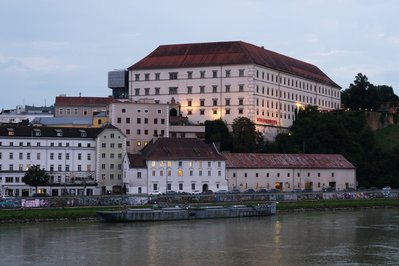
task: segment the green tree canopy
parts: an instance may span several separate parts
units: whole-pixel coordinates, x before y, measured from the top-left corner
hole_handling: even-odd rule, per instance
[[[365,75],[359,73],[355,78],[354,82],[350,84],[349,88],[343,91],[341,99],[345,107],[353,110],[366,109],[376,109],[380,108],[381,104],[385,102],[394,102],[399,100],[398,96],[394,94],[392,87],[385,85],[380,85],[376,86],[370,83]]]
[[[32,165],[27,171],[21,181],[30,186],[34,186],[36,189],[36,194],[37,192],[37,187],[41,185],[47,185],[49,182],[49,177],[45,170],[40,168],[38,165]]]
[[[205,142],[208,143],[220,143],[220,148],[222,151],[231,150],[232,142],[230,133],[226,124],[223,120],[220,119],[211,121],[209,120],[205,121]]]
[[[246,117],[238,117],[234,119],[232,126],[233,146],[233,152],[242,152],[246,153],[251,152],[256,152],[256,142],[259,135],[256,131],[255,123]]]

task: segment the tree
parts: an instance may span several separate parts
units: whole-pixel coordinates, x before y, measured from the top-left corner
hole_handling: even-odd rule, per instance
[[[34,186],[36,189],[36,194],[37,192],[37,187],[41,185],[47,185],[49,182],[49,177],[45,170],[44,169],[40,169],[39,165],[32,165],[27,171],[21,181],[30,186]]]
[[[256,149],[256,142],[258,134],[257,134],[254,122],[249,119],[250,118],[244,117],[238,117],[234,119],[232,126],[233,146],[233,152],[245,152],[243,153],[254,152]]]
[[[211,143],[220,143],[220,148],[222,151],[225,150],[231,150],[231,136],[228,129],[226,124],[223,120],[220,119],[211,121],[209,120],[205,121],[205,142],[210,144]]]

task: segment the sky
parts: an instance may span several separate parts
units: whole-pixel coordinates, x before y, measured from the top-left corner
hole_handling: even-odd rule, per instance
[[[358,73],[365,74],[373,85],[391,85],[399,96],[399,19],[397,15],[399,8],[399,0],[371,0],[216,0],[191,1],[187,0],[71,0],[65,1],[43,0],[0,0],[0,109],[12,109],[19,105],[51,106],[57,96],[63,94],[70,96],[110,96],[112,92],[107,86],[108,71],[127,68],[146,56],[160,45],[170,44],[226,41],[244,41],[316,65],[343,89],[348,88]]]

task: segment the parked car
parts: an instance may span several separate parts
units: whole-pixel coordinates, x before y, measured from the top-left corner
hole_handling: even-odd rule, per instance
[[[309,188],[305,189],[301,192],[310,193],[308,192],[313,192],[313,189]]]
[[[219,194],[225,194],[229,192],[226,190],[219,190],[214,193]]]
[[[323,191],[326,192],[331,192],[335,191],[335,188],[333,187],[327,187],[323,188]]]
[[[271,193],[280,193],[281,191],[277,189],[272,189],[268,191]]]
[[[259,193],[266,193],[269,192],[265,189],[260,189],[256,192]]]
[[[51,196],[47,193],[35,193],[31,196],[36,197],[49,197]]]
[[[250,194],[256,193],[254,189],[248,189],[243,193]]]
[[[211,190],[207,190],[205,191],[204,191],[200,194],[213,194],[213,191]]]
[[[178,193],[176,191],[170,190],[165,193],[168,195],[177,195]]]
[[[293,191],[291,192],[296,193],[301,193],[302,191],[303,190],[296,188],[298,189],[293,189]]]
[[[236,188],[233,188],[229,193],[234,194],[238,194],[242,192],[238,189]]]

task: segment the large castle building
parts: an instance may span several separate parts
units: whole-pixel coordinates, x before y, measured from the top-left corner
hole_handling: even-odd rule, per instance
[[[144,98],[151,98],[162,103],[167,103],[173,100],[179,103],[178,110],[170,108],[170,114],[181,114],[188,117],[193,123],[201,123],[207,120],[223,119],[230,126],[234,119],[241,116],[248,117],[255,123],[258,130],[268,136],[272,137],[277,133],[290,127],[299,109],[307,105],[316,105],[321,110],[331,110],[340,108],[340,87],[317,67],[311,64],[241,41],[230,42],[198,43],[188,44],[161,45],[147,56],[128,68],[129,99],[134,101]]]

